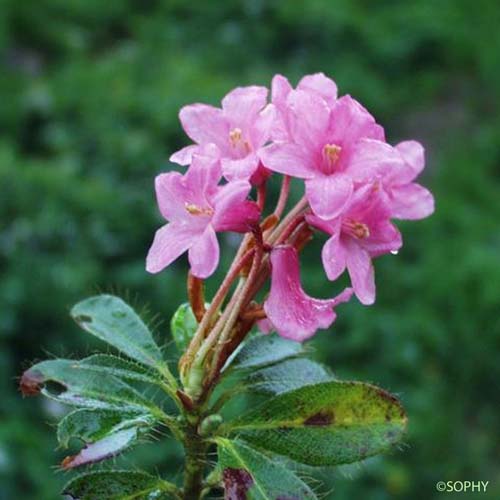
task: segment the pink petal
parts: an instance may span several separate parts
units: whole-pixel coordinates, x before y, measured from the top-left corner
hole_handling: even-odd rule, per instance
[[[169,161],[176,163],[180,165],[189,165],[191,162],[193,153],[197,151],[198,145],[189,145],[176,152],[170,156]]]
[[[376,257],[391,252],[397,252],[402,246],[402,239],[401,234],[397,228],[397,227],[387,220],[384,220],[375,225],[370,227],[370,236],[362,242],[362,246],[368,251],[371,257]]]
[[[266,104],[268,92],[268,88],[257,86],[250,86],[246,87],[238,87],[227,94],[222,101],[223,114],[231,125],[231,128],[238,127],[244,130],[248,128],[251,123],[256,119],[259,112],[263,109]]]
[[[260,161],[258,157],[255,153],[251,153],[243,158],[239,159],[222,158],[221,162],[223,175],[228,181],[237,180],[248,180],[256,171],[259,165]]]
[[[250,126],[250,134],[252,146],[256,150],[263,146],[270,138],[272,129],[276,120],[276,109],[273,104],[269,104],[258,114],[254,122]]]
[[[214,190],[221,177],[221,167],[219,159],[219,149],[213,144],[207,144],[199,147],[193,155],[191,165],[186,172],[185,176],[185,183],[190,193],[190,197],[193,202],[206,203],[207,194]]]
[[[409,170],[398,151],[387,143],[371,139],[361,139],[355,146],[350,154],[347,167],[345,172],[352,176],[355,182],[372,182],[377,179],[381,180],[385,183],[392,183],[392,179],[402,171]]]
[[[375,291],[374,272],[373,267],[369,253],[351,238],[346,238],[346,258],[347,266],[354,292],[362,304],[367,305],[373,304],[375,300]]]
[[[345,148],[353,145],[359,140],[363,138],[369,138],[384,141],[384,135],[383,128],[376,123],[372,115],[357,101],[347,94],[337,100],[332,108],[330,116],[330,125],[328,134],[329,142],[340,145]]]
[[[326,135],[328,128],[330,113],[329,107],[323,99],[315,94],[299,90],[295,90],[290,93],[287,99],[288,110],[287,117],[291,136],[296,143],[302,146],[313,154],[323,147],[326,142]]]
[[[350,177],[343,174],[336,174],[328,176],[320,176],[306,180],[306,195],[314,214],[323,219],[327,220],[335,218],[345,209],[348,204],[353,191],[353,185]]]
[[[322,249],[322,260],[325,271],[329,280],[334,281],[343,273],[346,267],[346,251],[340,237],[340,220],[339,223],[339,228],[326,242]]]
[[[416,141],[411,140],[409,141],[404,141],[399,143],[395,147],[399,152],[402,156],[404,160],[412,169],[413,175],[412,180],[418,176],[424,168],[425,164],[425,152],[423,147],[420,143]]]
[[[327,77],[322,72],[304,76],[300,81],[297,87],[298,89],[316,93],[326,101],[329,106],[332,106],[337,98],[337,86],[334,81]]]
[[[213,143],[223,148],[227,145],[228,135],[230,130],[228,122],[224,119],[222,110],[205,104],[194,104],[183,107],[180,111],[179,116],[183,127],[189,137],[196,143],[201,144]]]
[[[404,219],[415,220],[424,218],[430,215],[434,212],[434,198],[430,191],[415,182],[400,186],[394,186],[390,191],[391,204],[393,217],[400,219]]]
[[[157,273],[169,265],[187,250],[191,245],[198,235],[189,225],[174,222],[167,224],[156,231],[155,237],[146,259],[146,270],[151,273]]]
[[[221,187],[213,201],[215,212],[212,219],[212,224],[216,231],[248,232],[258,221],[260,216],[260,212],[256,204],[246,199],[252,186],[247,182],[242,180],[229,183]]]
[[[271,97],[273,104],[280,106],[285,105],[288,94],[292,91],[292,87],[289,82],[287,78],[279,74],[278,74],[273,77],[271,87]]]
[[[185,219],[187,215],[185,208],[185,204],[188,194],[188,190],[185,185],[184,178],[179,172],[171,172],[158,175],[155,179],[155,187],[157,202],[161,213],[164,218],[168,220]]]
[[[298,145],[291,143],[273,144],[265,147],[259,150],[258,155],[265,167],[276,172],[300,178],[312,178],[315,174],[314,165],[311,156]]]
[[[193,243],[193,244],[189,250],[188,256],[192,274],[201,279],[208,278],[216,269],[219,262],[219,246],[215,232],[211,224],[208,224],[205,230]]]
[[[270,320],[267,318],[257,321],[257,326],[260,332],[265,333],[263,334],[268,334],[274,331],[274,327]]]
[[[271,290],[265,303],[264,308],[268,318],[274,326],[280,336],[297,341],[303,341],[312,336],[318,328],[328,328],[337,317],[333,309],[337,304],[349,300],[353,290],[347,289],[337,297],[328,300],[314,299],[305,294],[301,286],[298,255],[296,250],[289,246],[279,246],[274,249],[271,254],[272,273],[271,280]]]

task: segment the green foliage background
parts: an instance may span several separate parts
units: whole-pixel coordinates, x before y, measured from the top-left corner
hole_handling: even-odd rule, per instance
[[[166,319],[156,328],[158,340],[169,344],[168,319],[185,296],[183,282],[187,265],[183,260],[156,277],[144,273],[144,258],[156,227],[160,224],[153,193],[153,176],[169,168],[168,155],[186,143],[176,116],[180,106],[197,101],[216,104],[231,87],[254,83],[268,85],[274,73],[281,72],[295,82],[303,74],[322,70],[336,80],[342,93],[354,94],[385,125],[389,140],[420,139],[428,150],[428,166],[422,182],[432,189],[437,199],[435,216],[423,222],[400,224],[406,243],[398,257],[386,256],[377,261],[378,300],[374,307],[365,308],[355,301],[339,309],[339,319],[331,330],[316,335],[317,357],[329,364],[341,378],[372,381],[400,395],[410,416],[409,436],[403,450],[353,467],[319,471],[331,489],[326,498],[414,499],[443,497],[434,487],[438,480],[490,480],[486,498],[500,498],[499,398],[500,298],[500,102],[499,27],[500,7],[492,0],[390,1],[186,1],[0,0],[0,270],[0,499],[54,500],[66,476],[51,469],[60,457],[51,427],[63,409],[42,399],[21,400],[15,378],[33,361],[53,354],[71,357],[93,351],[99,346],[72,323],[67,314],[72,304],[97,290],[115,290]],[[135,459],[153,469],[179,477],[179,447],[163,441],[118,462],[131,467]],[[304,257],[306,289],[319,296],[330,296],[336,287],[325,279],[318,257],[320,241]],[[234,241],[228,237],[223,257],[229,259]]]

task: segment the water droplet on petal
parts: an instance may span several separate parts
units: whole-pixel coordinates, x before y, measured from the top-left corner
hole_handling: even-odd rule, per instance
[[[392,250],[390,253],[393,255],[398,255],[399,251],[400,250]]]

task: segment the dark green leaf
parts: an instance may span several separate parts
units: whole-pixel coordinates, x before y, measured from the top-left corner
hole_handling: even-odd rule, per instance
[[[303,353],[304,349],[302,344],[281,337],[276,334],[271,334],[267,335],[258,335],[252,338],[247,342],[243,346],[238,352],[232,363],[232,367],[240,369],[253,368],[268,365],[292,357],[297,356]]]
[[[63,494],[74,500],[164,500],[175,498],[179,498],[175,494],[176,488],[174,485],[158,478],[142,472],[132,471],[100,471],[81,475],[73,479],[64,487]]]
[[[120,358],[116,356],[105,354],[96,354],[83,359],[79,361],[79,365],[91,370],[99,373],[112,375],[116,377],[128,380],[132,380],[155,384],[159,384],[159,378],[158,373],[138,363]]]
[[[286,392],[308,385],[329,381],[335,379],[326,367],[306,358],[293,358],[274,365],[250,372],[246,380],[252,391],[274,394],[278,394]]]
[[[66,404],[80,407],[122,409],[144,411],[145,408],[151,411],[155,407],[150,402],[125,382],[110,375],[103,375],[92,370],[87,369],[77,361],[57,359],[40,362],[25,372],[21,379],[21,389],[24,395],[32,395],[37,394],[41,391],[45,395]]]
[[[378,387],[363,383],[331,381],[300,388],[277,396],[267,401],[259,407],[229,424],[229,430],[257,446],[289,457],[300,462],[311,465],[332,465],[355,462],[389,449],[392,445],[400,441],[405,430],[407,418],[401,405],[396,398]]]
[[[99,295],[85,300],[75,305],[71,311],[71,315],[80,326],[97,337],[113,346],[131,358],[146,365],[160,369],[164,366],[164,362],[159,347],[155,344],[151,332],[134,310],[121,299],[110,295]]]
[[[238,440],[217,439],[218,447],[219,466],[221,468],[226,500],[274,500],[278,499],[301,500],[312,500],[317,498],[313,491],[291,471],[265,455]]]
[[[174,314],[171,320],[171,332],[177,347],[182,354],[188,346],[196,331],[198,324],[193,312],[189,303],[183,303]]]

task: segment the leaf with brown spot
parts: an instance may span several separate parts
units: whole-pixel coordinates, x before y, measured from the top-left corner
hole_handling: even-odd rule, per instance
[[[223,472],[223,479],[225,491],[225,500],[272,500],[289,498],[299,500],[317,500],[316,496],[309,486],[299,478],[290,470],[281,465],[278,460],[274,460],[240,440],[232,440],[220,438],[216,440],[218,448],[219,465]]]
[[[256,446],[280,454],[309,465],[333,465],[355,462],[388,450],[403,439],[407,421],[405,412],[397,398],[383,390],[372,385],[356,382],[327,381],[286,392],[266,401],[259,407],[227,424],[221,429],[229,435],[233,434]]]

